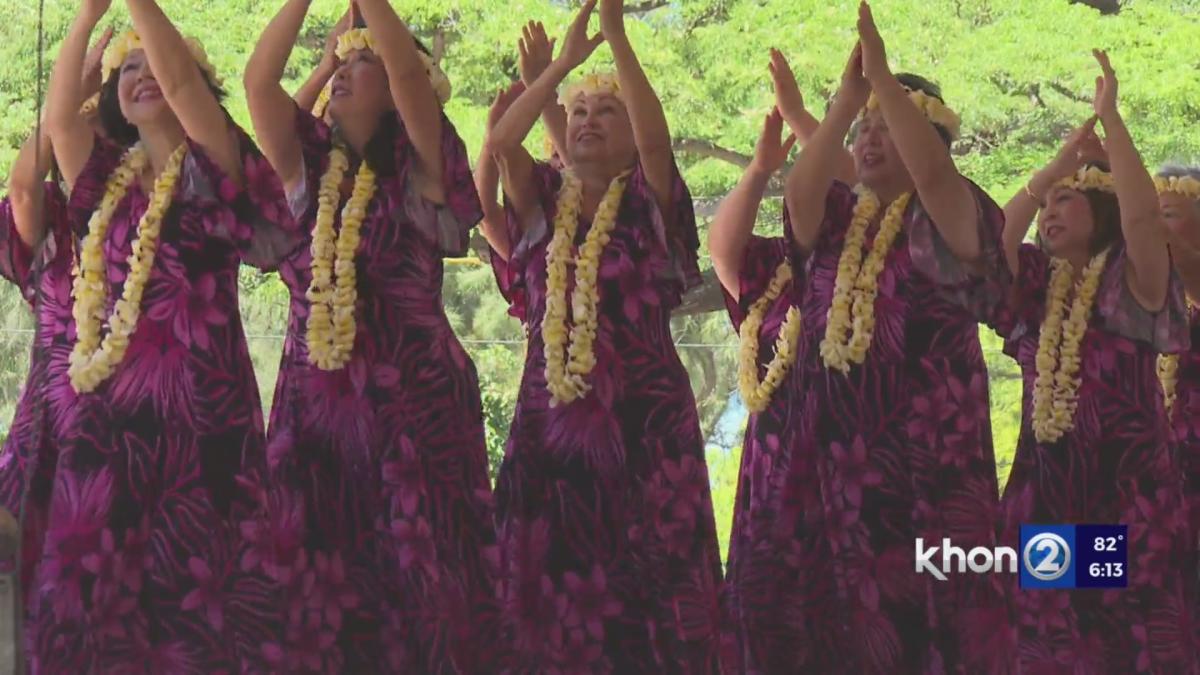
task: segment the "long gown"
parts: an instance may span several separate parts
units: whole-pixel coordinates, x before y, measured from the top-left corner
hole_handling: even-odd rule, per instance
[[[1006,673],[1013,640],[1002,584],[992,576],[951,573],[945,582],[914,570],[915,538],[940,547],[944,536],[963,549],[996,545],[998,490],[989,419],[988,376],[978,336],[977,320],[1004,295],[1007,271],[999,247],[1003,213],[981,189],[971,186],[978,207],[976,223],[982,250],[979,270],[971,274],[953,257],[915,195],[904,213],[904,225],[885,261],[874,306],[876,328],[865,362],[844,373],[826,368],[819,353],[843,244],[857,198],[849,186],[835,181],[826,198],[824,223],[809,259],[802,302],[803,330],[791,393],[791,426],[755,487],[739,496],[749,529],[734,533],[735,621],[743,637],[740,671],[750,673]],[[785,213],[785,235],[794,248],[789,216]],[[879,225],[870,226],[866,246],[870,246]]]
[[[43,217],[46,229],[46,245],[41,248],[42,256],[35,273],[35,251],[21,240],[17,232],[11,204],[7,198],[0,202],[0,276],[14,284],[34,312],[38,339],[31,345],[29,373],[22,389],[0,456],[0,506],[22,522],[20,553],[23,560],[6,559],[4,564],[15,563],[17,567],[5,571],[27,568],[37,562],[45,524],[44,506],[47,502],[54,471],[54,458],[37,457],[30,451],[35,447],[46,450],[54,447],[52,443],[43,443],[40,435],[48,432],[49,425],[63,418],[61,406],[52,416],[45,411],[48,367],[52,357],[48,348],[53,342],[55,330],[63,329],[52,321],[42,321],[48,313],[41,311],[40,302],[59,302],[64,298],[55,296],[56,281],[50,274],[42,275],[41,270],[51,268],[53,259],[62,253],[53,242],[60,241],[69,226],[66,216],[66,197],[56,183],[46,182],[43,186]],[[22,593],[28,593],[33,581],[27,574],[22,576]],[[26,497],[26,482],[36,486],[30,491],[37,496]],[[36,281],[41,283],[41,295],[37,291]],[[69,256],[71,250],[69,246],[64,253]],[[36,470],[36,478],[28,473]]]
[[[294,532],[292,551],[283,551],[288,587],[288,672],[487,673],[503,650],[495,641],[498,612],[494,589],[496,554],[482,408],[476,369],[452,330],[442,304],[443,257],[462,254],[482,213],[462,142],[451,122],[442,116],[443,206],[423,199],[411,177],[417,157],[401,121],[392,140],[395,172],[381,177],[362,226],[357,264],[357,335],[349,364],[337,371],[322,371],[309,364],[305,338],[309,304],[305,297],[311,278],[311,251],[306,243],[283,263],[280,274],[292,294],[290,320],[270,422],[268,448],[281,482],[294,488],[279,525]],[[317,189],[331,150],[332,130],[322,121],[297,108],[296,125],[304,163],[303,183],[289,194],[290,208],[307,233],[316,221]]]
[[[602,256],[597,284],[600,296],[592,390],[585,398],[551,408],[544,375],[545,364],[541,322],[546,303],[546,252],[562,177],[558,170],[538,162],[532,174],[540,208],[537,217],[522,229],[510,207],[507,230],[515,245],[508,261],[493,252],[492,259],[500,288],[528,331],[526,362],[510,434],[496,489],[502,571],[500,585],[507,638],[518,653],[513,672],[711,673],[717,670],[720,564],[703,443],[690,381],[671,340],[669,318],[685,287],[700,282],[696,259],[698,243],[690,195],[677,171],[666,215],[661,212],[640,165],[629,178],[613,232]],[[580,223],[577,246],[591,224]]]
[[[260,530],[263,524],[262,482],[267,464],[260,402],[238,311],[237,276],[241,261],[269,268],[298,242],[284,213],[254,201],[255,192],[238,189],[200,147],[190,141],[172,206],[165,218],[139,321],[122,364],[91,393],[75,395],[68,380],[66,364],[75,339],[70,297],[72,250],[87,231],[87,224],[125,150],[97,137],[92,154],[76,182],[68,204],[69,227],[52,233],[39,315],[48,363],[43,393],[48,426],[42,435],[41,462],[54,470],[49,493],[30,492],[30,512],[46,519],[37,558],[22,571],[33,583],[25,628],[31,671],[51,673],[116,672],[232,673],[269,671],[270,645],[281,638],[280,595],[243,530]],[[102,247],[109,278],[109,310],[122,290],[137,222],[148,205],[147,196],[135,181],[115,211]],[[237,129],[246,180],[263,182],[265,162],[246,135]]]
[[[1180,354],[1176,388],[1176,400],[1170,414],[1171,434],[1184,478],[1184,496],[1188,504],[1188,556],[1184,562],[1185,585],[1189,589],[1196,649],[1200,651],[1200,305],[1189,303],[1190,349]]]
[[[798,371],[793,367],[773,394],[765,410],[750,414],[744,435],[726,569],[723,604],[728,615],[722,656],[728,672],[742,672],[745,663],[758,661],[752,654],[760,651],[775,638],[773,622],[758,625],[759,613],[754,610],[756,588],[753,569],[744,564],[748,557],[744,550],[776,525],[777,507],[767,495],[775,491],[770,482],[773,476],[782,475],[777,468],[790,462],[797,440],[799,406]],[[723,287],[723,294],[735,331],[739,331],[752,305],[766,293],[779,266],[786,261],[792,269],[792,279],[776,299],[767,306],[759,333],[759,378],[763,375],[767,364],[775,355],[775,343],[788,310],[802,303],[806,269],[805,261],[784,237],[766,237],[753,236],[747,245],[740,270],[737,300]],[[797,364],[804,358],[797,354]]]
[[[1019,661],[1023,672],[1154,673],[1187,674],[1196,668],[1190,626],[1195,624],[1184,592],[1185,515],[1180,468],[1169,446],[1160,384],[1156,372],[1157,353],[1176,353],[1187,346],[1187,323],[1180,286],[1174,278],[1166,309],[1154,314],[1142,309],[1125,282],[1124,249],[1119,243],[1109,257],[1081,349],[1080,384],[1074,429],[1052,444],[1038,443],[1031,429],[1031,399],[1036,377],[1036,354],[1050,276],[1050,258],[1035,246],[1026,243],[1019,251],[1020,266],[1014,294],[997,326],[1006,340],[1005,351],[1019,362],[1024,377],[1023,421],[1014,462],[1004,496],[1005,544],[1018,548],[1020,523],[1082,523],[1128,525],[1128,589],[1108,591],[1013,590],[1019,634]]]

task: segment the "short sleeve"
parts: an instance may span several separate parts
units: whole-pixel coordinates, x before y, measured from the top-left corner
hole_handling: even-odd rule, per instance
[[[302,236],[287,206],[281,180],[251,139],[240,127],[230,122],[231,132],[235,138],[243,176],[240,184],[227,175],[201,146],[190,139],[181,177],[182,184],[176,199],[187,201],[200,210],[198,219],[188,219],[193,224],[198,224],[204,236],[228,241],[236,247],[245,263],[264,270],[272,270],[302,242]]]
[[[840,248],[850,221],[857,198],[852,187],[835,179],[825,197],[824,214],[814,249],[825,251]],[[796,240],[792,225],[792,216],[785,201],[783,214],[784,228],[784,237],[793,251],[799,252],[801,248]]]
[[[752,236],[745,249],[739,272],[739,295],[736,301],[723,285],[721,288],[727,310],[735,329],[739,329],[751,306],[765,294],[780,265],[786,262],[793,266],[793,283],[801,276],[789,253],[790,246],[785,237],[770,237]]]
[[[1127,256],[1125,247],[1118,244],[1109,257],[1096,301],[1097,309],[1106,331],[1150,345],[1159,353],[1175,354],[1188,350],[1190,342],[1188,310],[1181,281],[1173,268],[1169,269],[1169,284],[1165,306],[1156,312],[1147,311],[1138,301],[1129,287],[1126,270]]]
[[[913,210],[908,228],[908,246],[914,269],[933,281],[947,298],[970,313],[981,322],[994,326],[1014,279],[1003,251],[1002,238],[1004,219],[1003,211],[982,189],[972,182],[967,181],[976,206],[974,223],[962,223],[956,227],[973,227],[977,234],[980,246],[980,257],[976,265],[968,265],[954,255],[927,212],[919,202]]]
[[[30,284],[34,255],[33,249],[22,240],[17,227],[15,214],[10,198],[5,198],[0,203],[0,276],[16,285],[24,297],[30,297]],[[65,215],[65,197],[57,184],[52,182],[44,182],[43,187],[43,199],[41,207],[44,228],[48,236]]]
[[[1044,317],[1047,288],[1049,281],[1050,257],[1034,244],[1024,243],[1018,248],[1018,269],[1009,292],[993,318],[992,328],[1006,341],[1005,352],[1015,357],[1019,340],[1028,334],[1037,332]]]
[[[108,179],[119,165],[127,149],[117,145],[96,134],[94,138],[92,151],[89,157],[71,189],[67,209],[71,228],[79,238],[86,235],[91,216],[98,206],[105,193]]]
[[[506,194],[504,200],[505,230],[512,245],[507,261],[492,248],[489,256],[499,289],[510,306],[510,314],[524,322],[528,317],[528,292],[526,286],[529,265],[536,250],[549,233],[549,219],[553,218],[556,210],[556,197],[562,182],[561,171],[548,163],[534,162],[531,178],[539,207],[528,223],[522,223]]]
[[[467,252],[471,230],[482,219],[482,209],[464,143],[453,124],[442,112],[441,121],[441,139],[442,171],[439,179],[444,196],[444,204],[432,203],[419,193],[416,182],[410,179],[416,157],[415,149],[404,124],[397,114],[398,129],[394,143],[394,150],[397,182],[392,189],[392,194],[401,196],[394,207],[403,211],[395,215],[411,223],[445,256],[461,256]]]
[[[638,217],[648,217],[656,239],[666,254],[671,274],[682,283],[682,291],[690,290],[703,282],[698,263],[699,239],[695,216],[693,199],[673,157],[670,166],[671,176],[670,195],[663,211],[647,178],[644,167],[639,160],[626,186],[626,196],[623,205]]]

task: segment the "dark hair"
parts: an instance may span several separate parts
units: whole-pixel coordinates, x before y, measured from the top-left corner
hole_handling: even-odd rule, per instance
[[[109,140],[123,147],[132,145],[140,139],[137,128],[127,120],[121,110],[118,93],[120,68],[118,67],[101,86],[97,108],[97,112],[102,130]],[[224,101],[226,93],[222,87],[213,81],[208,73],[201,71],[210,89],[219,104]]]
[[[1110,246],[1123,240],[1119,204],[1116,194],[1099,190],[1089,189],[1080,192],[1087,199],[1093,219],[1093,231],[1089,247],[1089,255],[1095,256]],[[1096,168],[1106,172],[1111,171],[1105,162],[1087,162],[1084,167]],[[1037,245],[1044,250],[1040,229],[1035,236]]]
[[[902,86],[912,91],[919,91],[931,97],[936,99],[944,105],[945,101],[939,86],[931,81],[919,75],[911,73],[898,73],[894,76]],[[953,139],[949,130],[940,124],[934,123],[933,125],[942,141],[949,147],[953,144]],[[857,120],[852,126],[847,140],[852,143],[858,132],[859,123]]]
[[[1179,178],[1190,177],[1200,181],[1200,164],[1169,163],[1162,166],[1157,175],[1164,178]]]

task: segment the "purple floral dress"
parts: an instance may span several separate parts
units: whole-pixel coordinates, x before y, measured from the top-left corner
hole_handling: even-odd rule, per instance
[[[915,196],[904,215],[904,226],[885,262],[874,307],[877,326],[865,362],[844,374],[826,368],[819,353],[844,240],[857,198],[849,186],[835,182],[828,194],[819,238],[809,258],[801,306],[803,328],[795,372],[789,377],[787,426],[755,424],[764,433],[751,469],[741,473],[729,568],[732,621],[739,648],[734,672],[770,674],[807,673],[1005,673],[1011,658],[1012,636],[1002,585],[992,577],[952,573],[945,582],[914,570],[915,537],[938,547],[945,536],[962,549],[996,545],[998,491],[990,428],[987,373],[977,331],[977,317],[1002,297],[1007,274],[999,244],[1003,214],[987,195],[972,185],[978,208],[976,223],[983,251],[979,274],[968,274],[949,251]],[[789,217],[785,214],[785,236],[791,241]],[[868,229],[868,247],[878,228]],[[743,276],[755,275],[755,264]]]
[[[1190,552],[1193,556],[1188,568],[1190,582],[1200,586],[1200,561],[1196,557],[1200,550],[1200,305],[1189,304],[1190,349],[1180,354],[1176,388],[1176,400],[1171,412],[1171,436],[1176,448],[1184,478],[1184,494],[1189,503]],[[1200,587],[1198,587],[1192,600],[1200,603]],[[1200,620],[1196,628],[1200,631]]]
[[[600,298],[591,393],[579,400],[551,409],[544,374],[544,347],[540,328],[546,302],[546,248],[551,237],[561,173],[539,162],[532,175],[541,211],[524,229],[509,209],[508,232],[515,245],[509,261],[492,255],[499,286],[529,331],[525,369],[496,493],[502,566],[501,591],[507,637],[517,652],[513,673],[713,673],[718,667],[720,565],[702,437],[689,379],[672,343],[669,318],[685,287],[699,282],[696,254],[698,243],[690,195],[676,170],[667,214],[662,213],[640,166],[630,175],[612,234],[603,254],[598,279]],[[580,223],[577,246],[591,225]]]
[[[45,251],[38,351],[44,351],[46,371],[38,390],[46,413],[39,464],[53,473],[49,490],[32,489],[26,516],[45,521],[26,523],[27,530],[44,533],[23,573],[33,587],[27,604],[26,637],[31,671],[49,673],[120,672],[226,673],[267,671],[268,646],[281,638],[280,594],[244,531],[262,527],[262,482],[267,464],[260,403],[238,312],[237,275],[241,261],[269,268],[298,241],[285,214],[235,186],[197,144],[190,143],[172,205],[164,222],[139,321],[122,364],[94,392],[76,396],[68,380],[66,363],[75,340],[70,298],[73,252],[124,151],[100,138],[70,197],[66,228],[52,228]],[[147,206],[148,197],[136,183],[116,207],[103,247],[109,276],[109,309],[122,290],[137,223]],[[254,175],[265,162],[245,134],[237,130],[246,175]]]
[[[282,264],[281,275],[292,295],[290,321],[271,417],[269,445],[273,468],[293,490],[280,513],[284,547],[281,574],[289,582],[287,672],[362,673],[481,673],[496,669],[498,612],[494,583],[496,548],[481,401],[476,369],[450,326],[442,304],[443,257],[465,253],[471,228],[482,218],[463,143],[450,121],[442,116],[445,205],[435,205],[418,194],[412,175],[417,156],[401,122],[392,141],[393,172],[381,176],[363,224],[357,257],[357,332],[350,362],[338,371],[322,371],[309,364],[306,342],[307,291],[311,278],[311,246],[302,246]],[[288,195],[292,211],[307,233],[314,226],[320,180],[327,167],[333,132],[324,122],[297,108],[295,112],[304,165],[303,182]]]
[[[15,517],[20,519],[25,508],[21,565],[26,569],[37,562],[45,523],[44,506],[47,502],[54,468],[53,459],[34,457],[33,447],[50,451],[54,444],[43,443],[41,434],[46,433],[47,414],[44,410],[49,353],[46,347],[52,339],[53,324],[42,321],[44,314],[38,311],[38,299],[34,284],[34,252],[18,235],[10,202],[6,199],[0,202],[0,276],[16,285],[25,299],[30,302],[38,322],[38,342],[31,347],[30,369],[0,456],[0,505]],[[48,182],[44,186],[43,210],[47,241],[42,251],[52,251],[56,237],[62,237],[67,224],[65,196],[57,184]],[[26,481],[33,483],[36,496],[26,498]],[[28,575],[22,575],[25,593],[32,584]],[[43,290],[52,283],[46,275],[41,279]],[[28,476],[31,469],[37,472],[37,477]]]
[[[1127,524],[1129,588],[1109,591],[1013,590],[1019,634],[1019,659],[1022,672],[1133,673],[1191,674],[1196,667],[1191,626],[1195,621],[1184,590],[1185,514],[1180,467],[1169,448],[1160,384],[1156,372],[1157,352],[1176,353],[1187,346],[1187,323],[1180,286],[1174,278],[1166,309],[1150,314],[1138,304],[1125,282],[1124,249],[1118,245],[1109,258],[1096,298],[1096,306],[1082,342],[1078,405],[1073,430],[1054,444],[1037,443],[1031,427],[1031,399],[1036,377],[1036,354],[1050,276],[1050,257],[1028,243],[1019,250],[1020,267],[1013,294],[998,323],[1008,353],[1018,361],[1024,376],[1023,422],[1014,462],[1004,496],[1005,544],[1018,548],[1021,523],[1067,524],[1072,523]]]

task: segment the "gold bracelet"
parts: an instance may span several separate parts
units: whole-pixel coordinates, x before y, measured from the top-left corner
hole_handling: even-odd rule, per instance
[[[1042,198],[1038,197],[1031,189],[1029,183],[1026,183],[1023,188],[1024,192],[1035,202],[1040,204],[1042,202]]]

